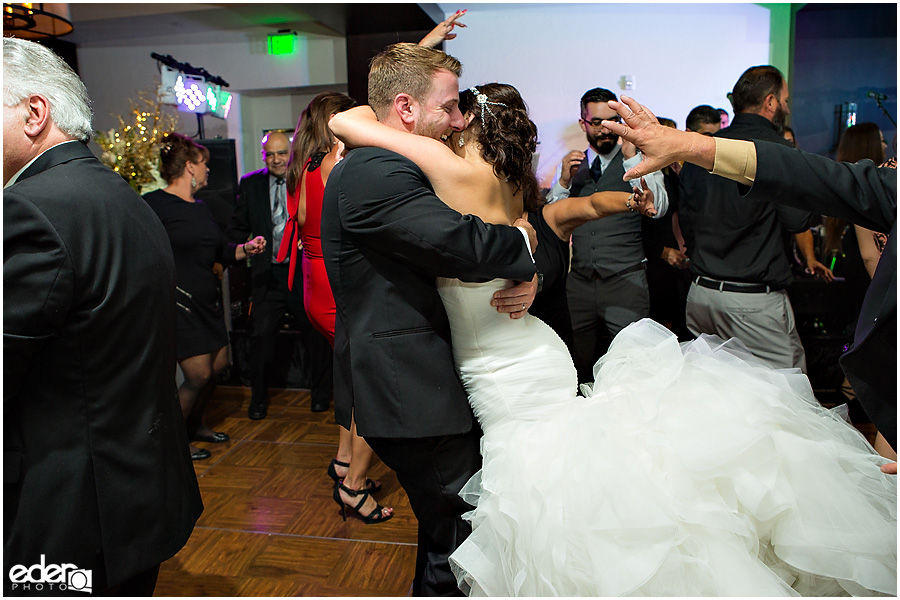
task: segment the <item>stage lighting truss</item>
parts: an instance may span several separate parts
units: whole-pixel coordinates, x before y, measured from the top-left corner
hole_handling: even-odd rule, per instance
[[[176,105],[179,111],[190,112],[200,115],[208,114],[225,120],[230,112],[233,100],[233,94],[222,90],[222,86],[217,83],[212,82],[201,76],[188,74],[178,69],[167,66],[161,66],[161,75],[159,92],[160,102]]]

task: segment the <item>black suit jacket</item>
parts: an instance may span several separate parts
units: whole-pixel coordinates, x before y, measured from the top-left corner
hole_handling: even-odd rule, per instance
[[[870,229],[889,234],[889,238],[865,297],[858,320],[853,345],[841,358],[840,362],[860,402],[880,432],[896,449],[897,377],[896,301],[897,237],[896,219],[897,205],[897,170],[888,168],[877,168],[872,161],[864,160],[854,164],[836,162],[817,155],[757,140],[757,175],[748,197],[757,197],[843,219]]]
[[[40,156],[3,195],[4,239],[4,573],[17,564],[32,566],[46,554],[46,564],[69,563],[93,571],[94,588],[115,584],[172,556],[185,544],[203,507],[189,454],[185,427],[175,393],[175,292],[173,255],[165,230],[151,209],[120,176],[101,164],[80,141],[55,146]],[[10,579],[4,576],[5,592],[10,592]]]
[[[268,170],[264,168],[245,175],[240,181],[234,210],[227,234],[230,242],[243,243],[251,236],[263,235],[266,240],[266,248],[261,254],[251,257],[251,288],[252,300],[258,303],[264,299],[271,270],[273,252],[277,252],[273,242],[273,227]]]
[[[355,149],[332,171],[325,190],[322,220],[322,241],[328,275],[337,306],[335,350],[335,395],[337,420],[348,427],[351,406],[355,411],[357,429],[362,436],[410,438],[466,433],[472,428],[472,415],[465,393],[453,366],[449,323],[434,282],[438,276],[475,281],[496,278],[530,280],[536,271],[521,234],[516,228],[489,225],[470,215],[464,216],[446,206],[435,195],[425,175],[414,163],[396,153],[374,148]]]

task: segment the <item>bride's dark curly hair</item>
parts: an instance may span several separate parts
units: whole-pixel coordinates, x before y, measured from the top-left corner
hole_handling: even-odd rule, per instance
[[[516,88],[508,84],[488,83],[476,87],[478,94],[486,96],[488,102],[483,109],[475,94],[469,89],[460,92],[460,111],[464,114],[471,113],[475,117],[465,134],[474,133],[481,148],[482,157],[491,164],[496,175],[501,178],[506,178],[516,186],[516,191],[522,190],[525,210],[532,212],[544,204],[532,167],[532,158],[537,146],[537,127],[528,115],[527,107]]]

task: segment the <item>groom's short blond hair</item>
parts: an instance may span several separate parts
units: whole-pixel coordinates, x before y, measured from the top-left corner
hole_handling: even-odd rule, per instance
[[[433,75],[440,70],[446,70],[459,77],[463,67],[457,59],[441,51],[410,43],[398,43],[390,46],[372,59],[368,79],[368,103],[382,121],[386,116],[397,94],[402,93],[408,94],[420,102],[424,101],[431,87]]]

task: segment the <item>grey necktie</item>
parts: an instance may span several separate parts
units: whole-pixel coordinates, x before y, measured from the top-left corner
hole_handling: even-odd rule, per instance
[[[272,213],[273,227],[273,260],[274,262],[283,234],[287,218],[286,213],[286,187],[284,178],[277,178],[275,183],[274,204]]]

